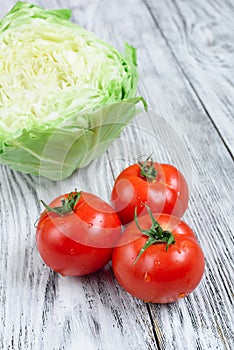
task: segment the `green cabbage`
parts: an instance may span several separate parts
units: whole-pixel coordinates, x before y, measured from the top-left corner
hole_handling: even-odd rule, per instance
[[[94,159],[101,155],[120,134],[122,130],[136,114],[138,110],[137,103],[141,101],[146,109],[146,103],[142,97],[136,97],[137,83],[138,79],[136,57],[136,49],[125,43],[125,56],[121,55],[115,48],[99,39],[95,35],[70,21],[71,11],[66,9],[46,10],[38,6],[24,2],[18,2],[6,16],[0,21],[0,162],[22,172],[45,176],[54,180],[62,179],[71,175],[75,169],[86,166]]]

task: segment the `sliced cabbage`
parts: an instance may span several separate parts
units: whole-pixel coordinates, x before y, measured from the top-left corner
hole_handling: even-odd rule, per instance
[[[115,48],[96,37],[95,35],[70,21],[71,11],[66,9],[46,10],[38,6],[24,2],[18,2],[6,16],[0,21],[0,162],[8,165],[12,168],[25,173],[44,176],[54,180],[62,179],[71,175],[77,168],[86,166],[106,150],[112,141],[118,137],[123,129],[137,113],[136,104],[141,101],[146,109],[146,103],[142,97],[136,97],[138,76],[137,72],[136,49],[125,43],[125,56],[121,55]]]

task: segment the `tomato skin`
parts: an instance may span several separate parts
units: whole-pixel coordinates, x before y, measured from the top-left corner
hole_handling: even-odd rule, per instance
[[[98,197],[89,193],[81,192],[80,198],[72,212],[64,215],[60,215],[54,212],[46,212],[42,213],[37,226],[36,235],[36,241],[38,250],[42,258],[46,264],[55,271],[63,275],[68,275],[79,276],[91,273],[100,269],[110,261],[114,246],[121,233],[121,224],[117,215],[111,206]],[[61,205],[61,199],[67,198],[68,194],[60,196],[50,203],[50,207],[54,208]]]
[[[118,214],[123,225],[126,225],[134,219],[134,215],[135,207],[137,206],[138,215],[143,215],[147,212],[143,204],[147,203],[153,212],[171,214],[178,217],[182,217],[188,206],[189,195],[188,186],[184,177],[180,171],[172,165],[153,162],[154,168],[157,172],[155,181],[150,182],[140,174],[141,170],[139,164],[133,164],[122,171],[117,178],[114,184],[111,195],[111,203],[113,207]]]
[[[204,255],[199,245],[193,232],[185,222],[175,217],[165,214],[157,215],[153,215],[160,224],[163,229],[171,231],[175,239],[175,244],[171,244],[166,252],[166,243],[156,243],[147,248],[137,261],[134,263],[141,249],[144,245],[148,237],[141,233],[134,222],[129,225],[123,235],[120,239],[117,246],[114,250],[112,258],[112,265],[115,276],[120,285],[129,293],[134,296],[147,302],[158,303],[169,303],[174,302],[180,298],[184,297],[193,291],[199,283],[204,273],[205,263]],[[139,218],[139,223],[142,228],[149,229],[152,223],[148,214]]]

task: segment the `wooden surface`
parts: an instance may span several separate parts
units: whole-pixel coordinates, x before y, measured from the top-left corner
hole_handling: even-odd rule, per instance
[[[233,271],[234,181],[233,150],[234,146],[234,93],[233,89],[234,63],[234,3],[230,0],[163,0],[112,0],[53,0],[49,1],[34,1],[34,3],[51,8],[73,8],[72,20],[90,30],[122,51],[124,40],[137,48],[140,76],[139,91],[149,103],[150,114],[140,113],[104,155],[84,169],[78,171],[70,178],[62,182],[54,182],[13,171],[5,166],[0,166],[0,263],[0,313],[1,317],[0,336],[0,349],[67,350],[88,350],[199,349],[234,349]],[[169,162],[181,168],[189,183],[191,198],[188,211],[183,218],[194,230],[204,250],[206,261],[205,275],[195,292],[176,303],[167,305],[147,304],[128,295],[117,283],[113,276],[110,265],[95,274],[80,278],[65,278],[53,272],[43,264],[36,249],[34,223],[41,210],[38,199],[49,201],[59,194],[77,188],[95,193],[107,201],[116,175],[137,157],[152,152],[158,161]],[[1,1],[0,12],[1,17],[13,6],[14,1]]]

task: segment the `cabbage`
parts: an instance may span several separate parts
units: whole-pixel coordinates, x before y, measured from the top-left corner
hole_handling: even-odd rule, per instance
[[[138,112],[137,103],[141,101],[146,109],[146,103],[142,97],[136,97],[138,76],[137,72],[136,49],[125,43],[125,55],[120,54],[115,48],[96,37],[96,35],[69,21],[72,12],[67,9],[47,10],[35,5],[24,2],[18,2],[0,22],[0,162],[22,172],[48,177],[53,180],[63,179],[71,175],[75,169],[86,166],[94,159],[100,156],[120,134],[122,130]]]

